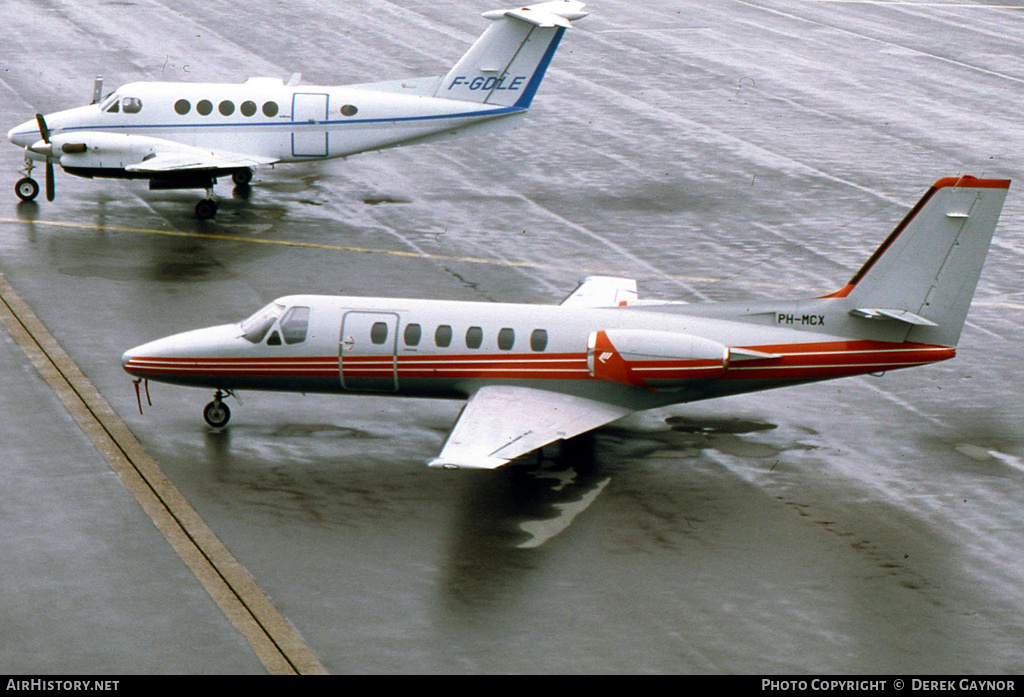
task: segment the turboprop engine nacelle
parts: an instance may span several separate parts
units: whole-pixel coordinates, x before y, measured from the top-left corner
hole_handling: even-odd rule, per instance
[[[97,132],[80,132],[53,135],[49,143],[41,140],[31,146],[30,151],[41,157],[52,157],[66,168],[120,168],[139,163],[156,152],[159,141],[151,137]]]
[[[727,347],[717,342],[697,336],[680,333],[654,330],[610,329],[591,332],[588,342],[587,365],[592,377],[623,384],[646,387],[654,390],[676,388],[686,381],[715,378],[725,374],[730,353]]]

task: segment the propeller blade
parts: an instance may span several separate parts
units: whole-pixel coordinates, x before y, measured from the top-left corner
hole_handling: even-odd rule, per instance
[[[46,176],[45,180],[46,196],[47,200],[51,202],[54,200],[55,194],[54,169],[52,159],[47,157],[46,166]]]
[[[50,131],[47,125],[44,117],[41,113],[37,113],[36,116],[37,123],[39,127],[40,134],[44,142],[48,144],[50,143]]]

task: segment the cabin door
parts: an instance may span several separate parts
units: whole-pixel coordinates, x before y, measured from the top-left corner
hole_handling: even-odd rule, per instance
[[[293,96],[292,113],[295,126],[292,135],[292,155],[298,157],[326,157],[328,153],[328,138],[326,121],[328,117],[328,94],[296,93]]]
[[[339,350],[341,385],[344,390],[392,392],[397,391],[397,362],[396,355],[398,316],[391,313],[382,313],[351,311],[343,314]]]

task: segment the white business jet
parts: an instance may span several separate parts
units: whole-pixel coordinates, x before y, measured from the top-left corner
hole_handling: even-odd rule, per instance
[[[953,357],[1010,182],[966,177],[940,179],[845,286],[829,295],[812,299],[691,304],[638,301],[635,281],[608,277],[589,278],[560,305],[539,305],[300,295],[279,298],[243,322],[177,334],[127,351],[122,359],[125,371],[140,379],[203,387],[217,391],[203,413],[210,426],[224,427],[231,414],[223,399],[237,389],[352,393],[469,399],[433,467],[496,468],[545,445],[589,431],[638,410],[803,383],[924,365]]]
[[[92,105],[41,115],[10,130],[7,139],[25,150],[25,169],[14,190],[23,201],[31,201],[39,194],[39,185],[31,176],[35,161],[45,161],[46,199],[54,199],[54,163],[70,174],[85,177],[147,179],[151,189],[206,189],[207,195],[195,206],[196,215],[203,220],[215,216],[218,205],[212,191],[218,177],[231,176],[236,184],[247,185],[258,166],[342,157],[373,150],[450,137],[487,127],[511,126],[527,112],[569,22],[586,16],[583,2],[557,0],[520,8],[487,12],[483,16],[493,22],[445,76],[343,86],[300,85],[275,78],[252,78],[241,84],[138,82],[125,85],[102,98],[102,81],[97,79]]]

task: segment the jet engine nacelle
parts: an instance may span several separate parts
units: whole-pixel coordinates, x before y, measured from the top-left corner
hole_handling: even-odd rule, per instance
[[[622,384],[645,387],[656,390],[678,387],[686,381],[715,378],[725,374],[730,353],[727,347],[717,342],[701,337],[682,333],[653,330],[610,329],[592,332],[588,341],[587,365],[592,377]]]

